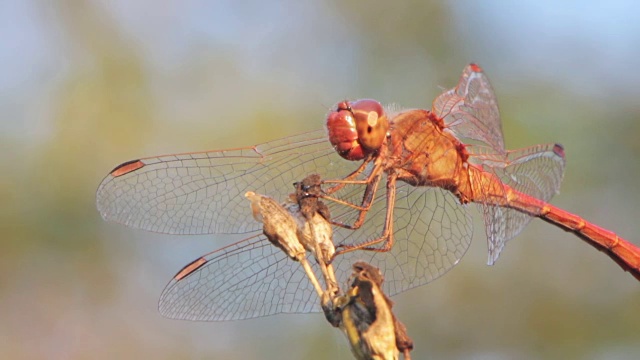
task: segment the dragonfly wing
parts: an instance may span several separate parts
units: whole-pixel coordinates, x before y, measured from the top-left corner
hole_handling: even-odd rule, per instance
[[[292,260],[260,234],[221,249],[200,258],[188,265],[175,276],[162,292],[159,303],[159,309],[162,315],[170,318],[203,321],[222,321],[252,318],[281,313],[305,313],[320,310],[319,301],[316,293],[300,264]]]
[[[506,185],[522,193],[529,195],[545,202],[549,201],[554,195],[558,193],[564,172],[565,163],[564,152],[561,146],[557,144],[545,144],[517,150],[509,151],[503,161],[485,159],[484,163],[487,170],[492,172]],[[496,261],[506,242],[519,234],[532,219],[531,214],[527,214],[514,209],[480,204],[484,214],[489,250],[489,257],[488,264],[492,264]]]
[[[565,158],[564,151],[561,145],[557,144],[543,144],[507,152],[507,166],[503,167],[494,167],[496,173],[505,184],[523,193],[530,195],[546,202],[559,192],[560,186],[563,178],[565,165]]]
[[[414,187],[399,181],[396,188],[396,200],[394,210],[394,233],[395,243],[389,252],[358,251],[343,254],[339,257],[340,263],[336,265],[338,273],[348,277],[353,262],[363,260],[383,270],[385,275],[384,290],[390,296],[430,282],[441,276],[458,263],[469,247],[472,236],[472,223],[468,212],[450,192],[437,188]],[[365,222],[361,228],[353,231],[340,228],[335,228],[335,236],[339,243],[356,244],[379,237],[382,231],[386,215],[386,187],[380,185],[375,201],[368,213]],[[337,219],[341,218],[342,214],[336,213]],[[352,216],[351,211],[344,215]]]
[[[147,158],[131,161],[119,166],[106,176],[97,190],[97,206],[103,218],[133,227],[156,232],[175,234],[243,233],[260,229],[260,224],[253,220],[244,193],[249,190],[271,196],[282,201],[294,190],[292,184],[313,173],[318,173],[324,178],[337,178],[346,174],[348,168],[326,139],[326,130],[319,130],[270,142],[257,146],[237,149],[180,154]]]
[[[300,264],[292,260],[272,244],[260,233],[251,237],[201,257],[184,267],[168,284],[160,297],[159,308],[162,315],[170,318],[203,321],[221,321],[245,319],[281,313],[303,313],[320,311],[319,299]],[[471,221],[466,210],[458,204],[456,198],[448,192],[438,189],[418,188],[399,183],[394,217],[396,242],[390,252],[384,253],[365,251],[350,252],[340,256],[333,262],[338,280],[345,281],[352,272],[352,264],[356,261],[363,260],[385,271],[384,291],[390,296],[424,284],[437,278],[456,265],[469,247],[472,232]],[[379,234],[380,228],[373,225],[382,222],[386,213],[385,190],[373,203],[370,221],[360,229],[354,231],[337,228],[334,236],[346,243],[359,243]],[[320,272],[314,259],[308,259],[319,279]]]
[[[445,120],[445,125],[465,144],[489,148],[498,153],[505,154],[505,149],[501,123],[496,96],[488,79],[480,67],[474,64],[470,64],[464,70],[456,87],[443,93],[435,99],[432,105],[432,113]],[[474,146],[469,146],[468,151],[474,155]]]

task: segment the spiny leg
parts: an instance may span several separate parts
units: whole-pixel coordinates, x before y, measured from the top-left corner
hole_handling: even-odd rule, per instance
[[[356,183],[361,183],[363,182],[354,179],[362,173],[363,173],[367,166],[374,158],[369,157],[364,161],[362,163],[357,169],[343,179],[335,180],[325,180],[321,183],[325,184],[334,183],[338,184],[325,190],[325,193],[332,194],[344,188],[347,184]]]
[[[396,190],[396,184],[397,174],[394,172],[389,175],[387,182],[387,208],[384,227],[381,236],[375,239],[370,240],[363,243],[350,245],[338,245],[342,248],[336,251],[331,260],[332,262],[338,255],[357,250],[363,250],[379,252],[388,252],[392,247],[394,242],[393,233],[393,212],[395,204]],[[380,243],[384,242],[383,247],[372,247],[372,246]]]
[[[360,228],[364,222],[367,213],[371,207],[381,178],[383,173],[382,168],[382,163],[376,160],[375,165],[368,177],[364,180],[356,180],[350,179],[361,173],[366,165],[370,160],[364,162],[362,166],[346,178],[342,180],[328,180],[323,183],[337,183],[337,185],[324,192],[331,194],[341,188],[348,184],[366,185],[362,200],[359,205],[328,195],[318,195],[319,197],[354,209],[359,212],[358,217],[351,225],[331,220],[332,225],[338,226],[344,228],[354,230]]]
[[[364,222],[366,215],[371,207],[377,191],[379,183],[383,175],[379,174],[367,184],[361,205],[356,205],[340,199],[328,196],[322,196],[322,198],[356,209],[359,212],[358,217],[351,225],[332,220],[331,223],[333,225],[352,230],[360,228]]]

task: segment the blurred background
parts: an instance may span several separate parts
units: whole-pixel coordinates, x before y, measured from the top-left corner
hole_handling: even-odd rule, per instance
[[[0,359],[124,359],[129,358],[352,359],[344,338],[318,314],[274,316],[237,322],[197,323],[164,319],[156,310],[157,299],[167,281],[185,264],[226,241],[216,236],[180,237],[146,233],[103,221],[95,208],[95,189],[112,167],[126,160],[157,154],[245,146],[321,127],[328,108],[339,100],[365,97],[426,109],[442,89],[454,86],[464,66],[473,60],[485,68],[499,99],[507,148],[559,141],[566,147],[567,165],[562,191],[552,202],[639,244],[638,221],[640,161],[640,74],[636,62],[640,55],[640,4],[634,1],[483,1],[411,1],[399,4],[383,1],[282,1],[277,4],[257,1],[4,1],[0,1],[0,223],[2,243],[0,254]],[[486,242],[478,211],[472,207],[476,222],[473,245],[458,266],[437,281],[394,297],[397,313],[416,343],[414,358],[453,359],[628,359],[640,356],[640,287],[610,259],[571,235],[537,220],[506,247],[495,267],[486,266]]]

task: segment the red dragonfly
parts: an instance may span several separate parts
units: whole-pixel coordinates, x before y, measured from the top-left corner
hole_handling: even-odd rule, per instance
[[[344,179],[325,182],[338,184],[326,191],[329,195],[350,184],[366,185],[365,194],[360,205],[326,196],[326,198],[351,207],[360,212],[354,224],[335,223],[346,228],[357,229],[363,224],[381,178],[386,176],[387,200],[387,214],[381,236],[356,245],[345,245],[334,257],[356,249],[363,249],[384,252],[392,248],[394,241],[394,196],[398,182],[445,189],[453,193],[462,205],[473,201],[483,208],[489,251],[489,265],[497,259],[506,241],[517,235],[534,216],[573,233],[593,246],[606,253],[624,269],[640,280],[640,249],[613,233],[548,203],[553,194],[558,192],[564,169],[565,157],[563,148],[560,144],[542,145],[514,151],[505,150],[496,98],[488,80],[479,65],[471,64],[465,68],[457,87],[443,93],[434,101],[432,110],[408,110],[389,116],[377,101],[368,99],[342,102],[328,115],[327,124],[330,141],[343,158],[355,161],[363,161],[360,167]]]
[[[319,130],[245,148],[177,154],[137,159],[119,165],[106,176],[97,190],[97,207],[104,218],[137,228],[169,234],[248,234],[245,239],[196,259],[177,273],[162,293],[159,306],[162,314],[174,318],[198,320],[226,320],[250,318],[284,312],[321,311],[314,290],[299,265],[289,259],[260,233],[261,224],[255,222],[243,194],[252,191],[283,200],[293,191],[291,184],[317,172],[333,186],[326,189],[332,219],[337,225],[334,238],[343,249],[334,262],[339,280],[347,277],[355,260],[363,260],[383,270],[386,279],[382,289],[390,296],[433,280],[457,264],[470,244],[472,229],[465,203],[477,202],[484,212],[491,264],[497,259],[506,241],[516,236],[534,216],[573,232],[597,248],[606,252],[622,267],[640,280],[640,251],[632,244],[612,233],[547,203],[558,190],[564,172],[564,154],[561,146],[552,144],[511,151],[505,150],[496,98],[488,80],[478,65],[472,64],[466,67],[457,86],[439,96],[430,110],[383,109],[375,100],[344,101],[328,114],[327,130]],[[349,172],[353,160],[363,160],[355,171]],[[379,251],[350,251],[360,247]],[[378,186],[383,177],[387,186]]]

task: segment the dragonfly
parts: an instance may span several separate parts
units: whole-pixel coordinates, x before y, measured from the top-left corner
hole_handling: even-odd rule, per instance
[[[510,151],[505,149],[496,97],[487,77],[478,65],[470,64],[464,70],[457,87],[445,92],[434,100],[431,111],[419,109],[389,115],[379,102],[369,99],[340,102],[326,118],[330,141],[343,158],[353,161],[363,161],[359,167],[344,179],[327,182],[337,184],[326,192],[331,193],[349,184],[357,184],[367,186],[360,205],[337,199],[331,199],[360,211],[357,220],[352,224],[334,223],[345,228],[358,229],[363,223],[381,179],[386,178],[387,213],[382,234],[378,237],[357,245],[346,245],[333,256],[360,249],[383,252],[389,251],[394,243],[394,216],[396,185],[400,182],[414,186],[435,187],[447,190],[454,194],[460,204],[477,203],[483,209],[489,252],[489,266],[495,262],[507,241],[518,235],[535,216],[572,233],[603,252],[640,281],[640,249],[618,235],[548,203],[552,196],[557,193],[564,173],[565,157],[563,146],[557,144],[539,145],[523,149]]]
[[[469,247],[472,235],[472,224],[467,203],[478,203],[483,211],[489,251],[489,264],[495,262],[506,242],[520,233],[532,218],[538,217],[573,232],[595,247],[606,252],[622,267],[640,280],[640,251],[631,243],[572,214],[552,206],[548,202],[559,189],[565,162],[563,148],[557,144],[541,145],[514,151],[505,150],[496,98],[487,77],[478,65],[472,64],[465,68],[457,86],[437,97],[430,110],[404,110],[393,106],[384,108],[375,100],[341,101],[327,116],[326,128],[242,148],[173,154],[135,159],[118,165],[101,181],[96,194],[97,208],[105,220],[152,232],[181,235],[240,234],[244,239],[199,257],[178,272],[162,292],[159,303],[160,313],[170,318],[212,321],[244,319],[281,313],[321,311],[314,289],[299,266],[267,240],[243,195],[250,191],[284,201],[292,191],[291,185],[313,173],[319,174],[324,180],[326,202],[335,226],[334,237],[339,249],[333,261],[337,279],[348,278],[354,261],[363,260],[385,272],[383,291],[390,296],[435,280],[456,265]],[[354,171],[353,161],[362,161]],[[377,251],[352,251],[364,248]],[[384,178],[387,186],[379,186]]]
[[[280,201],[288,200],[295,189],[292,185],[317,172],[325,178],[345,178],[353,164],[339,155],[327,139],[327,131],[322,129],[243,148],[166,155],[132,160],[119,165],[106,175],[96,192],[97,208],[104,219],[151,232],[179,235],[225,234],[243,239],[197,258],[178,271],[163,290],[158,305],[160,313],[167,318],[201,321],[228,321],[259,317],[282,313],[322,312],[316,289],[302,266],[273,244],[263,232],[263,224],[254,219],[254,211],[245,197],[246,193],[265,194]],[[466,252],[471,242],[472,224],[470,216],[451,193],[445,190],[413,187],[407,184],[397,186],[396,205],[396,234],[405,240],[386,253],[352,252],[334,259],[335,278],[342,281],[352,274],[352,264],[362,260],[386,271],[383,292],[390,296],[427,283],[441,276],[457,264]],[[367,222],[356,231],[338,227],[333,228],[333,239],[344,244],[358,244],[370,239],[379,231],[386,215],[385,189],[377,192],[382,196],[372,201]],[[335,202],[326,202],[332,220],[343,222],[353,221],[359,213],[351,208]],[[363,191],[343,189],[335,194],[351,200],[362,198]],[[321,267],[314,261],[309,261],[314,273],[322,273]]]

